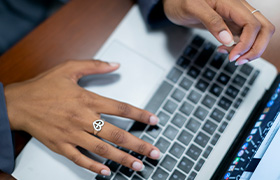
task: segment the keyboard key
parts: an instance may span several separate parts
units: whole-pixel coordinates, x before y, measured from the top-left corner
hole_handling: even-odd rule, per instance
[[[162,129],[158,126],[150,126],[147,131],[147,135],[148,134],[154,138],[158,138],[157,137],[160,133]]]
[[[224,62],[226,57],[226,56],[220,53],[216,52],[210,64],[212,66],[217,69],[221,69],[220,68]]]
[[[217,127],[217,125],[211,121],[209,120],[208,119],[202,128],[203,130],[211,135],[214,133]]]
[[[169,174],[165,171],[160,168],[158,168],[155,172],[152,177],[153,180],[166,180]]]
[[[248,83],[250,85],[252,85],[254,83],[260,72],[259,70],[256,70],[251,78]]]
[[[151,164],[151,165],[156,166],[158,165],[159,161],[160,160],[151,159],[147,157],[146,158],[145,160]]]
[[[206,95],[202,101],[202,104],[211,109],[215,103],[216,101],[214,98],[208,95]]]
[[[142,160],[144,157],[144,155],[137,153],[132,151],[130,154],[140,160]]]
[[[141,139],[151,144],[155,143],[153,142],[155,141],[145,135],[141,138]]]
[[[169,146],[170,146],[170,142],[169,142],[163,138],[161,136],[158,141],[157,141],[155,145],[160,151],[160,152],[165,153]]]
[[[236,64],[234,63],[229,62],[225,67],[224,70],[231,74],[233,74],[237,68],[238,67],[234,65]]]
[[[188,145],[193,137],[193,135],[188,132],[184,130],[183,130],[179,136],[178,135],[178,140],[186,146]]]
[[[241,87],[243,86],[246,80],[246,79],[241,76],[237,74],[233,80],[233,83]]]
[[[201,146],[201,147],[205,147],[208,142],[210,138],[210,137],[203,133],[204,132],[199,132],[194,141],[195,142]]]
[[[187,180],[194,180],[197,174],[197,172],[196,174],[193,170],[188,177]]]
[[[193,118],[192,118],[187,122],[186,127],[186,128],[194,133],[196,133],[198,130],[201,124],[201,123],[196,120]]]
[[[230,78],[229,76],[224,73],[222,73],[218,76],[217,81],[219,82],[224,85],[225,85],[229,82]]]
[[[179,102],[181,102],[185,95],[186,94],[182,91],[178,89],[177,89],[172,93],[171,97],[175,100]]]
[[[185,149],[185,147],[181,146],[179,143],[175,142],[172,147],[171,147],[169,152],[173,155],[179,159],[183,153]]]
[[[179,131],[177,129],[170,125],[168,125],[168,127],[164,130],[163,135],[169,139],[171,140],[175,140],[174,139],[178,133]]]
[[[145,179],[149,179],[149,178],[151,175],[154,169],[154,168],[146,163],[143,163],[145,167],[143,171],[140,172],[139,170],[137,173],[138,174]]]
[[[140,176],[134,175],[132,178],[132,180],[142,180],[142,178],[138,177]]]
[[[190,90],[188,89],[192,86],[193,82],[194,81],[189,80],[189,79],[184,77],[182,81],[181,81],[179,85],[186,90]]]
[[[198,76],[200,72],[200,70],[196,68],[193,66],[192,66],[189,70],[187,74],[193,78],[196,79]]]
[[[211,115],[209,116],[219,123],[219,121],[220,123],[223,118],[225,114],[225,113],[220,110],[216,108],[215,108]]]
[[[120,166],[121,165],[111,160],[107,160],[105,164],[105,165],[109,167],[112,172],[116,172],[117,170]]]
[[[197,54],[197,50],[193,47],[191,46],[189,46],[184,50],[183,55],[183,56],[191,60],[194,59],[195,55]]]
[[[178,65],[183,68],[184,68],[184,69],[188,67],[190,63],[190,60],[182,56],[177,60],[177,65]]]
[[[198,56],[195,61],[195,64],[201,67],[204,67],[207,63],[211,56],[214,52],[216,47],[211,43],[209,42],[207,42],[203,48],[201,52]]]
[[[165,113],[161,111],[160,111],[158,115],[157,116],[159,119],[159,124],[163,126],[165,126],[168,121],[169,121],[170,117],[170,116]]]
[[[210,154],[213,148],[211,146],[207,146],[207,147],[204,151],[203,155],[201,155],[205,158],[209,158],[208,157]]]
[[[197,83],[195,87],[200,90],[200,91],[205,92],[205,91],[209,85],[209,83],[201,79],[197,82]]]
[[[228,123],[224,121],[220,126],[218,130],[220,133],[223,133],[226,128],[228,124]]]
[[[127,178],[126,178],[122,175],[119,173],[118,172],[114,178],[114,180],[127,180]]]
[[[194,116],[198,118],[198,119],[203,121],[206,117],[208,113],[208,111],[204,108],[200,106],[199,106],[194,113]]]
[[[235,113],[235,111],[234,110],[230,110],[227,116],[226,117],[227,120],[231,120]]]
[[[196,104],[196,102],[197,104],[200,99],[202,95],[196,91],[192,90],[188,96],[187,98],[192,102]]]
[[[222,97],[219,102],[218,105],[225,110],[228,110],[230,107],[232,103],[232,101],[225,97]]]
[[[167,76],[167,80],[168,79],[174,83],[176,83],[182,74],[183,72],[180,70],[174,67],[173,67]]]
[[[179,128],[181,128],[187,119],[187,118],[182,115],[178,113],[176,113],[171,122]]]
[[[180,108],[180,111],[185,114],[188,115],[190,115],[194,108],[194,106],[187,102],[184,102]]]
[[[151,112],[152,113],[156,113],[156,112],[161,105],[162,103],[166,98],[169,93],[173,87],[173,86],[165,81],[160,85],[160,86],[153,96],[150,100],[149,102],[145,108],[146,110]]]
[[[236,98],[237,94],[238,96],[239,90],[231,85],[227,88],[227,89],[225,93],[226,94],[232,98],[234,98],[232,99]]]
[[[176,109],[178,106],[176,103],[170,100],[168,100],[163,107],[163,109],[170,113],[171,114],[173,114]]]
[[[245,64],[241,67],[240,71],[246,75],[249,76],[251,73],[253,69],[253,67],[247,64]]]
[[[185,157],[183,157],[183,158],[178,165],[178,168],[182,170],[183,172],[188,173],[189,173],[192,168],[194,164],[191,160]]]
[[[223,90],[223,88],[222,88],[218,85],[215,83],[211,86],[210,90],[210,94],[211,93],[216,96],[218,97],[222,92]]]
[[[238,109],[241,104],[243,100],[240,98],[238,98],[235,102],[233,106],[233,107],[237,109],[237,107]]]
[[[147,126],[148,125],[140,122],[134,122],[132,126],[129,130],[130,133],[137,137],[140,137],[143,132]]]
[[[186,176],[179,171],[177,170],[175,170],[171,176],[170,179],[175,180],[185,180],[186,178]]]
[[[200,170],[202,167],[205,161],[206,160],[200,159],[199,160],[196,165],[194,169],[197,171],[201,171]]]
[[[213,145],[217,145],[216,144],[218,141],[220,137],[220,135],[216,133],[212,138],[210,143]]]
[[[127,177],[131,177],[134,171],[134,170],[131,169],[127,167],[123,166],[122,166],[119,171],[126,175]]]
[[[214,78],[216,74],[214,71],[209,68],[207,68],[204,72],[202,76],[210,81],[212,81]]]
[[[172,171],[175,166],[177,162],[175,159],[168,155],[166,155],[162,161],[160,165],[170,172]]]
[[[192,144],[187,151],[186,154],[187,155],[195,161],[197,160],[200,155],[202,151],[200,148]]]
[[[192,43],[191,44],[199,48],[200,47],[201,47],[204,42],[204,39],[200,36],[196,35],[192,41]]]
[[[113,172],[110,176],[98,175],[94,178],[97,180],[110,180],[113,176],[114,175]]]
[[[243,97],[245,97],[248,93],[250,89],[248,88],[250,87],[245,87],[242,92],[241,95]]]

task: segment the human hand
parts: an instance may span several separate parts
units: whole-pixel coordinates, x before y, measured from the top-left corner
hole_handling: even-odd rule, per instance
[[[40,141],[53,151],[62,155],[68,158],[78,165],[100,174],[105,175],[110,175],[110,169],[106,166],[87,157],[79,152],[76,147],[81,147],[105,158],[110,159],[134,170],[139,171],[144,167],[142,162],[138,159],[114,147],[94,136],[93,122],[100,118],[100,114],[107,114],[130,118],[145,123],[153,125],[157,124],[158,118],[150,112],[134,107],[130,105],[100,96],[84,89],[77,85],[77,81],[83,76],[91,74],[100,74],[112,72],[118,68],[120,64],[110,63],[94,60],[85,60],[83,61],[69,61],[53,68],[50,70],[32,79],[24,82],[13,84],[5,87],[5,93],[10,124],[12,130],[22,130],[27,132]],[[98,132],[98,136],[115,144],[134,151],[154,159],[159,159],[160,153],[156,147],[105,121],[102,130]]]
[[[218,41],[224,44],[218,48],[218,51],[222,53],[229,53],[229,61],[236,61],[236,65],[240,65],[248,62],[261,56],[268,44],[276,28],[259,12],[252,13],[255,9],[244,0],[163,0],[165,15],[174,23],[180,25],[194,27],[203,27],[208,29]],[[235,44],[233,35],[237,35],[236,43]]]

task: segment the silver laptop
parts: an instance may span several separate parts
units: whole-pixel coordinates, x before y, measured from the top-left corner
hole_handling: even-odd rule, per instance
[[[278,101],[279,81],[276,68],[262,58],[238,67],[228,61],[227,56],[216,52],[216,48],[219,44],[208,31],[200,30],[195,30],[174,26],[166,27],[160,30],[149,30],[141,16],[138,6],[135,5],[112,34],[94,58],[121,63],[120,69],[110,74],[89,76],[82,79],[79,84],[90,91],[146,109],[154,113],[160,118],[159,126],[149,126],[126,119],[103,115],[104,119],[130,132],[140,138],[157,146],[164,155],[159,161],[153,160],[126,149],[119,148],[130,153],[144,162],[146,169],[141,172],[135,172],[112,161],[105,159],[86,151],[82,152],[92,158],[108,165],[112,171],[112,175],[108,177],[98,175],[76,165],[66,158],[53,152],[34,138],[31,139],[16,160],[16,166],[13,176],[19,179],[37,180],[62,179],[74,180],[85,179],[187,179],[259,179],[277,179],[279,174],[276,169],[277,165],[271,164],[272,159],[280,159],[275,153],[280,141],[274,141],[279,135]]]

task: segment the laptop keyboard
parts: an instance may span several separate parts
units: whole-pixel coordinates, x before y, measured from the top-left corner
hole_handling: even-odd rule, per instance
[[[108,160],[104,163],[112,170],[112,175],[109,177],[98,175],[96,179],[108,179],[121,180],[130,179],[137,180],[144,179],[165,180],[167,179],[180,180],[186,179],[191,180],[195,178],[228,125],[259,74],[260,71],[247,64],[238,67],[229,62],[226,55],[216,52],[216,46],[199,36],[195,36],[191,42],[185,49],[175,65],[171,70],[151,99],[145,109],[157,115],[160,120],[159,125],[155,126],[150,126],[136,121],[128,132],[158,147],[164,156],[159,160],[154,160],[126,149],[120,148],[125,151],[136,157],[144,162],[145,168],[143,172],[136,172],[115,162]]]

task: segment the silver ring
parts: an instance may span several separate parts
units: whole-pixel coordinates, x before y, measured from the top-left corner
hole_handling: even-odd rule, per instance
[[[253,14],[257,12],[260,12],[260,10],[256,9],[251,12]]]
[[[104,126],[104,121],[101,119],[97,119],[99,120],[95,120],[93,123],[94,135],[98,135],[96,134],[101,131],[103,126]]]

